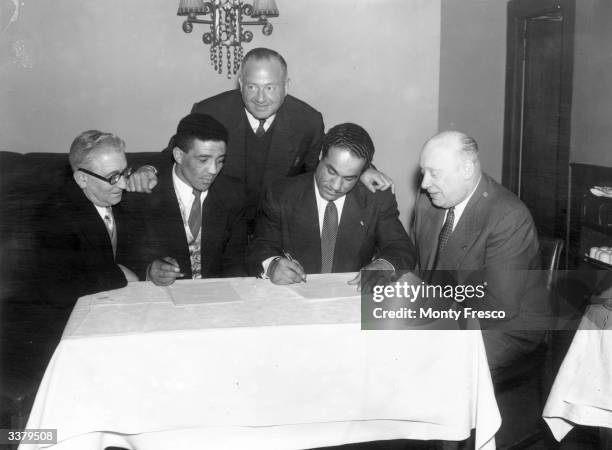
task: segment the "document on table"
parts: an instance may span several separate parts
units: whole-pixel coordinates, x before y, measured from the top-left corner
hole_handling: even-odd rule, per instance
[[[184,281],[178,281],[171,285],[165,288],[174,305],[191,305],[196,304],[219,303],[235,302],[243,300],[233,286],[228,280],[203,281],[188,280]]]
[[[322,275],[308,275],[306,283],[297,283],[286,286],[304,299],[315,300],[325,300],[361,296],[355,285],[348,285],[347,282],[355,278],[358,273],[344,273],[336,274],[331,280],[328,276]]]
[[[134,283],[128,283],[126,287],[114,290],[101,292],[90,295],[92,306],[120,304],[134,304],[158,302],[168,302],[168,295],[165,289],[155,285],[151,282],[136,282]]]

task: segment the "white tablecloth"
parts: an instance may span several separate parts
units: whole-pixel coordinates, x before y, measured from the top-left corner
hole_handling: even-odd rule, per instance
[[[599,427],[612,428],[612,311],[601,305],[590,305],[581,322],[566,356],[561,366],[544,409],[543,416],[558,442],[577,424]]]
[[[494,448],[494,436],[500,421],[480,332],[420,330],[380,331],[360,331],[360,297],[306,300],[287,287],[273,286],[269,281],[247,278],[227,280],[227,299],[238,293],[240,301],[179,305],[173,302],[185,287],[191,292],[218,291],[219,301],[224,298],[219,280],[182,281],[169,291],[146,282],[132,284],[123,289],[81,298],[73,311],[63,337],[45,373],[28,422],[28,428],[58,428],[58,449],[93,449],[112,444],[141,449],[194,448],[303,448],[382,439],[465,439],[475,427],[478,448]],[[344,283],[350,276],[346,274],[318,275]]]

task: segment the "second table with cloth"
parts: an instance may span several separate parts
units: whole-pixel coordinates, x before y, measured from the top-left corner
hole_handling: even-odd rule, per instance
[[[361,331],[360,321],[360,295],[346,284],[355,274],[310,275],[307,284],[277,287],[268,280],[249,278],[180,281],[164,289],[149,282],[131,283],[125,288],[79,298],[41,384],[26,428],[58,429],[58,449],[92,449],[112,445],[142,449],[187,448],[236,448],[297,449],[385,439],[464,440],[476,429],[476,448],[495,448],[494,435],[501,424],[480,331],[426,330]],[[24,450],[38,446],[21,444]]]
[[[543,417],[557,440],[561,441],[577,424],[602,428],[600,435],[609,439],[612,435],[612,301],[609,305],[593,304],[588,306],[556,377],[543,412]]]

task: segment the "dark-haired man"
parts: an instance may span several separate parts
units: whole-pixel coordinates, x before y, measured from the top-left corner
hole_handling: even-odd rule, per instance
[[[247,219],[249,226],[249,234],[252,234],[256,208],[265,189],[276,181],[315,170],[318,161],[324,128],[322,114],[299,99],[287,94],[289,80],[286,60],[278,52],[265,48],[256,48],[249,51],[244,57],[238,77],[239,89],[224,92],[201,101],[193,105],[192,112],[211,115],[225,126],[229,134],[224,173],[240,180],[246,186],[247,206]],[[360,179],[369,190],[386,189],[392,185],[391,179],[374,169],[366,167]],[[131,181],[134,191],[155,183],[147,177],[147,172],[141,170]]]
[[[225,92],[194,104],[192,112],[208,113],[224,124],[230,133],[225,170],[227,174],[242,180],[247,189],[247,215],[252,233],[256,208],[265,189],[275,181],[315,170],[319,157],[321,140],[324,130],[322,115],[303,101],[287,94],[289,82],[287,64],[283,56],[273,50],[265,48],[256,48],[249,51],[243,59],[238,78],[239,89]],[[391,185],[391,179],[367,166],[361,179],[370,190],[385,189]]]
[[[144,222],[145,229],[135,251],[139,275],[159,285],[170,285],[178,278],[207,278],[245,275],[244,255],[246,244],[246,226],[244,218],[244,189],[237,180],[219,173],[224,164],[228,134],[224,126],[212,117],[204,114],[192,113],[181,120],[173,137],[172,160],[168,158],[159,163],[159,184],[152,194],[133,194],[127,199]]]
[[[356,124],[346,123],[332,127],[322,140],[322,155],[314,174],[308,173],[281,181],[267,190],[257,221],[254,240],[249,250],[249,272],[253,275],[266,275],[276,284],[288,284],[304,281],[307,273],[350,272],[365,269],[377,270],[412,269],[415,263],[414,249],[400,221],[395,196],[389,191],[370,192],[358,179],[369,165],[374,153],[374,146],[367,132]],[[359,275],[351,284],[360,284]]]

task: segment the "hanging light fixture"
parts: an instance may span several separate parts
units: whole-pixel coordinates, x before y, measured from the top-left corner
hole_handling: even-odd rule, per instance
[[[263,34],[268,37],[273,31],[273,25],[268,21],[268,17],[276,17],[280,14],[274,0],[254,0],[252,5],[242,0],[214,0],[210,1],[198,0],[180,0],[177,16],[187,16],[182,26],[184,32],[192,33],[194,23],[210,25],[210,32],[205,32],[202,37],[204,43],[210,45],[210,56],[211,64],[220,75],[223,70],[224,50],[228,78],[236,74],[242,60],[243,54],[242,42],[247,43],[253,39],[253,33],[248,30],[243,30],[244,25],[261,25]],[[197,17],[210,15],[210,19],[204,19]],[[245,17],[249,17],[254,20],[244,20]]]

